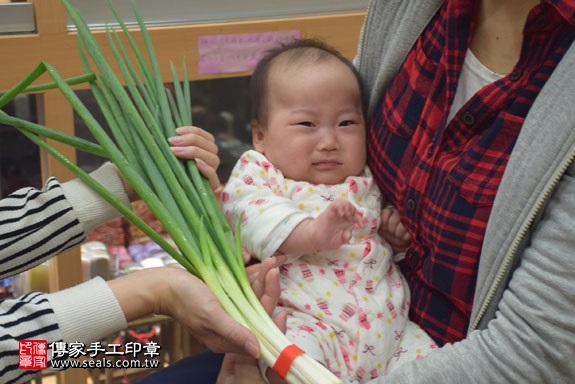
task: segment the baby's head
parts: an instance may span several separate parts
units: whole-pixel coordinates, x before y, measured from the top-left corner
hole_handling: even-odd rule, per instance
[[[359,76],[352,63],[335,50],[316,40],[299,40],[279,47],[267,52],[254,71],[251,81],[252,132],[254,148],[265,155],[287,178],[319,184],[337,184],[343,182],[347,177],[359,175],[365,166],[365,113],[362,88]]]

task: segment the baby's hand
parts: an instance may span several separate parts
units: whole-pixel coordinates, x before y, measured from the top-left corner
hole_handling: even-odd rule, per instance
[[[314,234],[316,250],[332,250],[337,249],[342,245],[346,243],[350,240],[352,231],[354,229],[363,227],[367,221],[363,216],[362,212],[357,209],[353,204],[346,200],[342,199],[337,199],[328,206],[326,210],[319,215],[314,221]]]
[[[407,230],[400,221],[400,216],[397,210],[392,207],[387,207],[382,209],[381,214],[381,222],[379,230],[379,234],[390,244],[395,254],[396,253],[405,251],[411,245],[411,237]]]

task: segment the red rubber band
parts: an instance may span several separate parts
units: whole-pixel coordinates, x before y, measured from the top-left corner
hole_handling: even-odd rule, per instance
[[[288,372],[294,360],[305,351],[302,350],[294,344],[293,344],[284,348],[281,352],[272,368],[274,372],[278,374],[281,378],[281,379],[285,380]]]

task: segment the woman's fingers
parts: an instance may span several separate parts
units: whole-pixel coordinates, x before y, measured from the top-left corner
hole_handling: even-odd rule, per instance
[[[199,170],[203,176],[208,179],[211,187],[218,196],[221,186],[217,173],[217,169],[220,163],[218,155],[218,148],[215,142],[214,136],[210,133],[198,127],[192,126],[184,126],[176,129],[178,135],[170,138],[168,140],[172,146],[171,149],[178,158],[190,160],[195,159]]]
[[[214,136],[210,133],[198,127],[190,126],[185,126],[175,129],[179,136],[174,136],[168,139],[175,154],[182,159],[201,159],[206,162],[209,166],[215,169],[219,166],[220,161],[218,155],[218,148],[215,142]]]

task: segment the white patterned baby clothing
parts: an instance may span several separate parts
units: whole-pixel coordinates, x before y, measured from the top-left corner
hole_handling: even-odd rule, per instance
[[[337,250],[320,252],[299,257],[290,257],[280,268],[281,295],[278,310],[288,310],[287,338],[340,377],[365,382],[382,375],[405,362],[421,358],[437,346],[427,334],[408,318],[409,290],[397,266],[393,263],[391,247],[378,235],[382,197],[367,166],[361,176],[348,177],[344,183],[331,186],[314,184],[288,179],[261,154],[253,150],[245,152],[236,165],[222,195],[223,210],[232,227],[241,218],[241,244],[252,254],[261,259],[272,256],[301,221],[316,217],[336,198],[346,199],[362,211],[367,221],[365,227],[353,231],[351,240]]]

